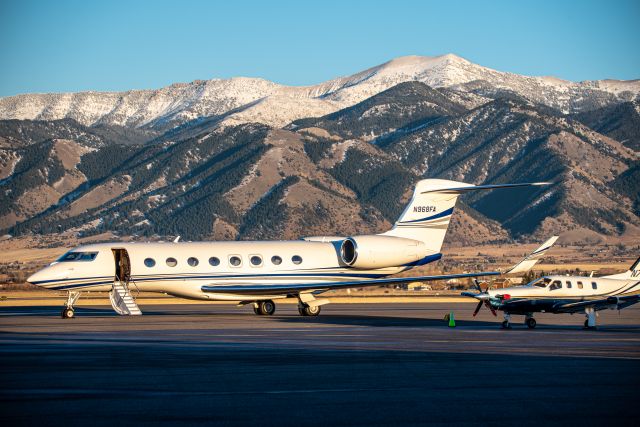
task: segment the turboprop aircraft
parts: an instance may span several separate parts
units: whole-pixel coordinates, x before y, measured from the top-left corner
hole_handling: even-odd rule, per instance
[[[535,328],[537,323],[533,316],[534,312],[565,313],[583,313],[587,316],[584,325],[584,329],[596,329],[596,312],[605,309],[615,309],[619,310],[640,302],[640,257],[627,271],[619,274],[599,277],[571,276],[546,276],[535,280],[525,285],[492,290],[488,289],[482,291],[479,282],[474,283],[479,293],[463,292],[462,295],[472,297],[479,301],[473,314],[475,316],[484,304],[497,317],[496,309],[504,312],[504,318],[501,328],[511,328],[511,315],[524,315],[526,325],[531,329]]]
[[[142,314],[129,289],[131,284],[140,291],[156,292],[189,299],[227,301],[240,301],[241,305],[252,304],[257,315],[272,315],[276,307],[274,300],[297,297],[300,316],[316,316],[329,300],[315,297],[328,290],[469,277],[496,275],[500,272],[484,272],[396,278],[390,276],[440,259],[442,245],[458,195],[471,191],[546,185],[549,183],[532,183],[480,185],[428,178],[417,183],[411,200],[391,230],[380,234],[345,237],[308,237],[298,241],[271,241],[115,243],[90,244],[73,249],[48,266],[29,277],[28,282],[48,289],[68,291],[67,303],[62,312],[63,319],[75,316],[73,306],[82,291],[109,291],[112,307],[120,315],[137,315]]]

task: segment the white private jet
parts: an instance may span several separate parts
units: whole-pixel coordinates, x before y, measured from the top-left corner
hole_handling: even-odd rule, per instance
[[[511,315],[525,315],[525,324],[531,329],[535,328],[537,323],[533,316],[534,312],[565,313],[584,313],[587,318],[584,323],[584,329],[596,329],[596,312],[605,309],[615,309],[619,310],[640,302],[640,257],[627,271],[619,274],[599,277],[586,276],[548,276],[537,279],[525,285],[482,291],[480,285],[476,282],[477,293],[465,292],[461,295],[473,297],[479,300],[473,315],[475,316],[484,304],[496,316],[496,309],[505,312],[502,327],[507,329],[511,327]]]
[[[534,183],[479,185],[436,179],[428,179],[417,182],[412,199],[391,230],[381,234],[344,237],[310,237],[297,241],[261,241],[142,243],[104,243],[81,246],[66,253],[57,260],[28,278],[28,282],[48,289],[69,291],[66,307],[62,311],[62,318],[74,317],[73,306],[82,291],[110,291],[110,300],[115,311],[122,315],[137,315],[142,314],[128,289],[131,283],[140,291],[156,292],[189,299],[227,301],[240,301],[241,305],[252,304],[256,315],[272,315],[276,308],[274,299],[297,298],[299,313],[304,316],[317,316],[322,306],[330,301],[315,297],[328,290],[447,279],[496,275],[501,273],[487,272],[396,278],[390,276],[442,258],[440,251],[458,195],[471,191],[545,185],[549,183]]]

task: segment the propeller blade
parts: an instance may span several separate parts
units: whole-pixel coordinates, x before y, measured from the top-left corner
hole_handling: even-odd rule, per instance
[[[477,278],[474,278],[473,281],[477,290],[482,293],[483,292],[481,288],[480,284]]]
[[[473,317],[475,317],[478,313],[483,304],[483,301],[479,301],[473,313]]]
[[[485,300],[484,302],[487,307],[492,313],[495,317],[497,317],[497,313],[496,311],[491,305],[488,300]]]

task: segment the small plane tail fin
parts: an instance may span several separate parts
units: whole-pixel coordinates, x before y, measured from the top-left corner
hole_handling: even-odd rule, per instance
[[[460,182],[438,179],[426,179],[418,182],[415,187],[413,195],[409,203],[391,230],[387,231],[382,235],[407,238],[422,241],[432,253],[439,253],[441,249],[449,224],[457,199],[460,195],[470,191],[547,185],[551,183],[529,183],[482,185],[476,185]]]
[[[525,273],[531,270],[535,264],[539,262],[539,261],[554,244],[560,236],[553,236],[550,238],[528,255],[522,260],[517,264],[503,274],[518,274]]]
[[[631,266],[626,272],[608,276],[603,276],[604,278],[619,279],[640,279],[640,256]]]

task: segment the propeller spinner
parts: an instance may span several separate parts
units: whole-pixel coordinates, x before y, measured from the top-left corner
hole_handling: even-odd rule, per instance
[[[462,293],[462,295],[472,297],[478,299],[479,301],[473,313],[474,318],[477,315],[483,305],[485,305],[491,312],[495,316],[497,316],[496,310],[491,306],[490,301],[490,296],[487,291],[489,286],[487,284],[487,289],[483,291],[479,282],[477,279],[474,279],[474,283],[475,287],[478,291],[478,294],[474,293],[466,292]]]

